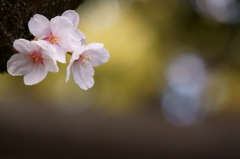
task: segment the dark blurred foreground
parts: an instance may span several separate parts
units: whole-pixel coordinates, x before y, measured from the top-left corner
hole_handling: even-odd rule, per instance
[[[120,158],[230,158],[236,158],[240,157],[239,146],[240,148],[240,117],[235,115],[221,115],[206,121],[204,125],[193,126],[186,128],[179,128],[171,126],[163,119],[158,111],[152,110],[146,110],[145,114],[127,116],[115,117],[98,112],[89,110],[81,114],[69,114],[52,110],[34,107],[29,109],[24,107],[14,108],[10,106],[8,107],[0,107],[0,158],[94,158],[109,158],[113,159]]]

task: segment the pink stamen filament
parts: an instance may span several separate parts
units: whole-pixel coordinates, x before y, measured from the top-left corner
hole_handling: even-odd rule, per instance
[[[54,33],[50,33],[49,36],[43,39],[44,40],[48,41],[53,44],[58,44],[58,39],[60,39],[52,34]]]
[[[42,64],[43,65],[44,64],[43,61],[44,60],[42,56],[43,55],[37,52],[32,52],[34,53],[28,54],[27,55],[32,63],[35,65],[36,64],[37,65]]]
[[[86,64],[88,64],[88,66],[91,58],[91,56],[87,55],[89,54],[83,53],[79,56],[79,59],[74,62],[79,61],[80,62],[82,66],[86,67]]]

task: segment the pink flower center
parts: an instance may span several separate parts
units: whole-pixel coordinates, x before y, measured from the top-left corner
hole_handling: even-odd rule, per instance
[[[54,33],[50,33],[49,37],[44,38],[43,40],[49,41],[50,43],[54,44],[58,44],[58,39],[60,39],[52,34]]]
[[[86,65],[89,65],[90,60],[92,56],[90,56],[87,54],[86,53],[82,53],[79,57],[80,62],[82,66],[86,67]]]
[[[38,53],[39,52],[34,52],[30,54],[27,54],[27,55],[32,63],[35,65],[36,63],[37,65],[42,64],[43,66],[43,59],[42,54]]]

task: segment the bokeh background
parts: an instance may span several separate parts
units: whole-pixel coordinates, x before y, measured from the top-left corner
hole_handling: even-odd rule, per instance
[[[144,157],[210,157],[239,156],[238,149],[240,145],[240,30],[240,1],[236,0],[84,0],[86,1],[75,10],[79,13],[81,20],[78,28],[87,36],[87,43],[96,42],[103,43],[110,53],[110,61],[95,68],[95,85],[90,89],[86,91],[78,87],[71,76],[70,82],[65,83],[66,70],[67,64],[58,64],[60,68],[60,73],[49,73],[46,79],[37,85],[31,86],[24,86],[23,77],[13,77],[5,73],[0,77],[0,126],[3,150],[2,157],[14,155],[28,157],[39,157],[45,153],[38,153],[38,149],[53,157],[64,155],[70,156],[111,156],[111,158],[117,158],[126,154],[125,158]],[[66,59],[70,60],[68,54]]]

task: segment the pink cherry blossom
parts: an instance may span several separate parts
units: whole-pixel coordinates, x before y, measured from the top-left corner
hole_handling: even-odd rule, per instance
[[[62,16],[58,16],[53,18],[49,21],[45,16],[39,14],[35,14],[30,20],[28,24],[29,29],[32,34],[40,41],[42,41],[42,45],[46,44],[51,45],[48,47],[52,47],[53,51],[51,56],[55,58],[56,60],[60,62],[65,63],[66,61],[65,53],[67,52],[71,52],[73,51],[81,45],[81,38],[76,36],[74,32],[75,27],[73,23],[69,18]]]
[[[17,39],[19,40],[15,40],[13,45],[14,47],[19,53],[15,54],[11,57],[7,63],[7,69],[9,73],[13,76],[24,76],[24,83],[27,85],[33,85],[38,83],[44,79],[49,71],[52,72],[58,72],[59,70],[56,62],[50,55],[52,51],[52,49],[47,47],[43,47],[38,41],[30,41],[23,39]]]

